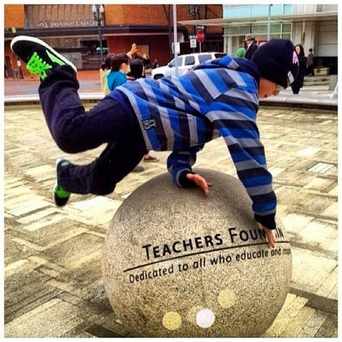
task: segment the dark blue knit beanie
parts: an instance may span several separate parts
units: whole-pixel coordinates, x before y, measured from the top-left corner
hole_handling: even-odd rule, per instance
[[[297,55],[295,51],[293,43],[289,40],[277,39],[273,39],[268,42],[260,46],[251,59],[258,67],[261,77],[271,81],[285,88],[294,81],[298,73],[299,64]]]

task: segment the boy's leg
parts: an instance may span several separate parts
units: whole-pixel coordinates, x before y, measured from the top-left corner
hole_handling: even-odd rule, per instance
[[[110,143],[97,159],[91,163],[86,165],[76,165],[70,164],[60,168],[58,174],[58,183],[68,192],[83,194],[88,194],[105,195],[114,191],[115,185],[134,169],[136,165],[140,162],[146,152],[143,141],[136,139],[136,141],[127,141],[126,139],[116,143]]]
[[[43,111],[50,131],[57,145],[64,151],[68,153],[76,153],[95,148],[106,142],[112,141],[117,138],[115,134],[125,128],[121,126],[124,122],[116,117],[122,112],[117,103],[112,98],[107,97],[102,100],[93,108],[86,112],[80,100],[78,93],[79,84],[76,78],[76,73],[70,68],[66,66],[61,66],[52,71],[45,80],[43,80],[39,88],[39,93]]]
[[[116,116],[120,109],[118,104],[110,98],[106,98],[87,113],[82,105],[77,91],[79,86],[76,76],[76,68],[73,64],[47,44],[41,40],[34,37],[22,36],[18,36],[11,41],[11,48],[16,55],[26,63],[26,67],[32,74],[39,75],[41,82],[39,89],[39,93],[42,106],[49,129],[58,146],[64,151],[70,153],[75,153],[98,147],[103,143],[112,141],[116,139],[115,132],[122,131],[123,127],[118,127],[118,121],[120,126],[124,120],[117,120]]]

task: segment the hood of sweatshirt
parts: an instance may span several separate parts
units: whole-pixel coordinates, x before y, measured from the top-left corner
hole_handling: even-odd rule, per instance
[[[208,61],[195,67],[194,70],[204,69],[209,68],[225,68],[242,72],[245,72],[249,74],[259,83],[260,75],[257,65],[253,62],[247,59],[243,58],[234,57],[227,55],[224,57]]]

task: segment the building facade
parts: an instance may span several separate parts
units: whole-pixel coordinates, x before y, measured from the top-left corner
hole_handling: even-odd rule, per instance
[[[17,62],[9,47],[11,39],[17,35],[22,34],[29,35],[43,39],[74,62],[78,69],[99,69],[101,58],[99,51],[99,38],[101,33],[103,49],[104,53],[128,52],[132,43],[136,43],[141,53],[148,55],[152,61],[156,58],[161,65],[169,61],[171,54],[170,44],[173,38],[172,25],[172,5],[104,5],[101,20],[97,20],[94,16],[92,5],[86,4],[63,4],[61,5],[5,5],[5,52],[6,70],[14,69]],[[222,17],[222,5],[177,5],[177,19],[210,18]],[[223,28],[215,27],[208,30],[206,44],[203,49],[223,50]],[[190,51],[189,36],[192,32],[193,26],[178,25],[178,40],[181,44],[181,54]]]
[[[238,48],[242,46],[246,35],[252,34],[259,41],[267,41],[269,33],[271,38],[278,38],[291,39],[294,44],[302,44],[306,55],[312,48],[315,58],[315,64],[322,66],[329,66],[331,73],[337,73],[337,57],[338,53],[337,26],[337,5],[314,4],[310,5],[280,4],[273,5],[223,5],[223,11],[224,33],[224,50],[228,53],[232,53]]]

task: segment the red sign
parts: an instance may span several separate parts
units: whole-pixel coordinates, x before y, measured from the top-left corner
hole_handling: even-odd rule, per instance
[[[204,42],[205,38],[205,36],[204,31],[198,31],[196,34],[196,38],[197,42],[202,43]]]

